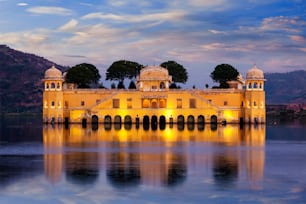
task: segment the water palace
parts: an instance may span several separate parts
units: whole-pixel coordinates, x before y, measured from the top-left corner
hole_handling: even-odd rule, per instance
[[[210,123],[231,123],[235,124],[254,123],[266,123],[266,116],[264,83],[265,81],[263,71],[258,68],[255,65],[247,72],[245,81],[240,74],[236,81],[229,81],[230,89],[169,89],[169,86],[172,82],[172,78],[169,74],[167,69],[157,66],[148,66],[142,69],[136,79],[136,89],[129,90],[115,89],[77,89],[74,85],[64,83],[64,74],[60,70],[53,66],[45,71],[44,80],[43,107],[43,121],[46,123],[80,123],[85,124],[90,123],[94,124],[101,123],[107,124],[114,123],[158,124],[175,123],[201,124]]]

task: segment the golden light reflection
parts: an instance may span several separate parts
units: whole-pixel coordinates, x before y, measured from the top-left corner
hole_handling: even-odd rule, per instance
[[[45,151],[44,158],[45,175],[51,183],[57,183],[64,178],[76,183],[82,174],[87,175],[87,182],[96,182],[99,174],[105,174],[113,185],[121,185],[128,182],[139,183],[141,182],[148,185],[177,185],[186,179],[188,169],[200,167],[203,176],[212,175],[217,185],[221,181],[228,178],[220,176],[225,168],[229,175],[222,175],[238,179],[246,174],[251,187],[255,189],[261,189],[261,182],[263,178],[265,161],[265,126],[247,126],[243,128],[235,125],[217,126],[206,125],[202,127],[195,125],[191,127],[187,126],[167,125],[161,129],[144,129],[141,124],[138,130],[133,123],[132,128],[124,129],[125,125],[107,128],[100,124],[97,129],[89,127],[83,128],[79,125],[71,125],[66,129],[61,126],[46,126],[43,130],[43,138]],[[199,149],[192,149],[191,146],[199,146]],[[240,146],[246,147],[242,152]],[[61,174],[65,173],[66,177]]]

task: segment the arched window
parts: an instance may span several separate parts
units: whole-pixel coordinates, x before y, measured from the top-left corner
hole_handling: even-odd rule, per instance
[[[253,88],[257,89],[258,87],[258,83],[256,82],[254,82],[254,84]]]
[[[259,86],[260,89],[262,89],[262,83],[260,83]]]
[[[164,82],[160,82],[160,89],[162,90],[166,88],[165,85],[165,83]]]
[[[253,103],[255,108],[257,105],[256,101],[253,101],[255,102]]]
[[[250,89],[252,88],[252,84],[250,82],[248,85],[249,90]]]
[[[51,88],[54,89],[55,89],[55,83],[51,83]]]
[[[57,89],[60,89],[60,83],[58,81],[57,85]]]
[[[46,83],[46,89],[49,89],[49,83]]]

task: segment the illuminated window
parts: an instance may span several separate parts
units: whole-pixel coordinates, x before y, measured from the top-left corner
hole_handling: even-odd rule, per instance
[[[149,108],[150,106],[150,101],[148,99],[144,99],[142,102],[142,108]]]
[[[152,99],[151,104],[151,108],[158,108],[157,99]]]
[[[85,104],[85,102],[83,101],[81,101],[81,106],[84,106]]]
[[[177,99],[177,108],[182,108],[182,99]]]
[[[127,101],[127,108],[130,109],[132,108],[132,98],[128,98]]]
[[[159,108],[165,108],[168,106],[166,105],[167,103],[166,99],[160,99],[159,102]]]
[[[224,106],[227,106],[228,104],[228,102],[226,101],[224,101]]]
[[[189,100],[189,108],[196,108],[196,99],[193,98]]]
[[[113,99],[113,108],[119,108],[120,106],[120,99]]]

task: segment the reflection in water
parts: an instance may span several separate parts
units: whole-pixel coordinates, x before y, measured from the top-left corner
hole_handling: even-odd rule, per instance
[[[229,125],[225,126],[193,125],[195,124],[166,126],[153,128],[147,126],[136,128],[132,125],[123,125],[122,127],[117,124],[113,126],[107,124],[83,128],[79,125],[72,125],[68,128],[57,126],[45,126],[43,130],[45,175],[51,183],[58,183],[65,176],[66,180],[74,184],[82,184],[95,185],[103,173],[113,187],[128,187],[140,185],[152,185],[177,186],[185,181],[191,168],[201,167],[203,172],[208,171],[216,185],[228,187],[235,184],[240,177],[246,177],[253,188],[261,188],[260,182],[263,178],[265,156],[264,152],[265,136],[265,126],[252,126],[243,128]]]

